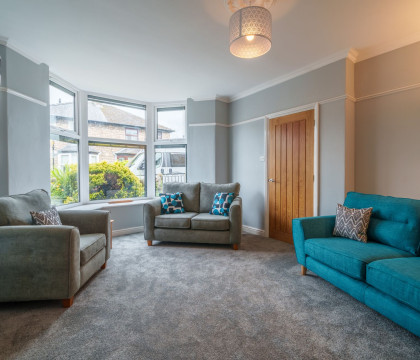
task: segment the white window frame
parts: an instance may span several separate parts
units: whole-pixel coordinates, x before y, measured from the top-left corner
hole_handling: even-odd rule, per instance
[[[63,136],[74,139],[78,141],[78,187],[79,201],[74,203],[62,205],[58,206],[59,209],[64,208],[71,207],[79,205],[82,201],[82,187],[83,187],[81,175],[81,154],[82,156],[81,147],[80,125],[79,98],[79,90],[71,84],[62,79],[56,75],[50,73],[49,80],[49,85],[54,86],[50,84],[51,82],[65,89],[74,94],[74,112],[75,130],[73,131],[68,130],[50,126],[50,140],[52,135]],[[51,174],[51,168],[50,171]]]
[[[148,173],[149,169],[148,162],[148,135],[147,131],[149,127],[148,120],[148,110],[149,104],[144,102],[129,99],[89,92],[85,94],[85,108],[84,112],[85,116],[84,123],[85,129],[85,139],[87,151],[88,153],[89,143],[92,142],[97,142],[99,143],[121,145],[121,144],[141,146],[145,148],[146,158],[146,174],[145,178],[146,184],[144,197],[129,198],[121,199],[122,200],[141,200],[149,198],[149,178]],[[89,97],[100,98],[113,101],[120,102],[124,105],[126,103],[145,107],[145,115],[146,137],[146,141],[140,141],[120,139],[93,137],[88,137],[88,105]],[[87,190],[83,203],[99,203],[112,201],[113,199],[94,200],[90,200],[89,195],[89,155],[87,155],[86,173],[87,182],[86,186]],[[101,102],[99,98],[97,102]]]
[[[185,181],[188,182],[188,175],[187,177],[188,170],[187,166],[188,142],[188,135],[187,106],[187,102],[171,102],[167,103],[155,103],[153,109],[153,145],[151,153],[151,158],[149,162],[153,167],[152,171],[153,177],[153,196],[155,196],[156,167],[155,164],[155,152],[157,146],[162,146],[175,147],[178,145],[185,146],[186,158],[186,167]],[[167,108],[175,108],[178,107],[183,107],[185,110],[185,139],[158,139],[158,109]]]
[[[187,144],[187,108],[186,103],[168,103],[164,104],[154,104],[154,132],[153,136],[154,140],[154,145],[174,144],[178,145],[179,144]],[[173,108],[178,108],[183,107],[185,112],[185,139],[158,139],[158,109]]]
[[[188,153],[188,134],[187,101],[154,103],[125,98],[104,94],[81,90],[69,83],[54,74],[50,74],[50,81],[70,91],[75,94],[75,132],[57,128],[50,128],[50,134],[61,135],[78,140],[78,170],[79,202],[61,206],[59,208],[64,208],[76,206],[81,204],[94,203],[109,202],[109,199],[102,200],[90,201],[89,196],[89,141],[93,141],[112,144],[128,144],[144,146],[146,153],[146,193],[144,198],[134,198],[133,200],[139,199],[143,200],[150,199],[155,197],[155,149],[156,145],[165,145],[169,146],[186,145],[186,157]],[[105,138],[88,137],[88,98],[89,96],[124,102],[146,107],[145,129],[146,133],[145,141],[121,140]],[[157,139],[157,108],[185,107],[185,139],[181,139],[167,140]],[[186,164],[186,178],[187,176],[187,162]]]

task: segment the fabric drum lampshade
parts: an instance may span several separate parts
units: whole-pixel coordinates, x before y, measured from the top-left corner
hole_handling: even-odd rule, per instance
[[[266,8],[258,6],[249,6],[240,9],[233,14],[230,20],[230,52],[234,55],[241,58],[253,58],[258,57],[268,52],[271,47],[271,40],[272,20],[271,13]]]

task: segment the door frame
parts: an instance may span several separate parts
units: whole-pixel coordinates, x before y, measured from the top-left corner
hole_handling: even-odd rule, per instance
[[[310,110],[314,110],[314,119],[315,123],[314,132],[314,170],[313,197],[313,216],[318,216],[319,208],[319,102],[284,110],[264,116],[264,143],[265,152],[264,156],[265,160],[264,169],[264,176],[265,184],[264,188],[265,208],[265,213],[264,236],[269,237],[269,211],[268,188],[268,173],[269,153],[268,149],[269,145],[269,123],[270,119],[276,118],[301,112]]]

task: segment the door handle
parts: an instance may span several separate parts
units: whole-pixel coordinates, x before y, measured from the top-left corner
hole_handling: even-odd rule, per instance
[[[267,181],[274,183],[275,181],[275,179],[271,178]]]

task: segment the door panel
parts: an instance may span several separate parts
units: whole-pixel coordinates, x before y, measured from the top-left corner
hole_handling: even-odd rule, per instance
[[[313,110],[269,120],[269,149],[268,178],[272,180],[269,183],[269,236],[283,241],[292,242],[292,218],[312,216],[313,212],[313,164],[314,128],[314,111]]]

